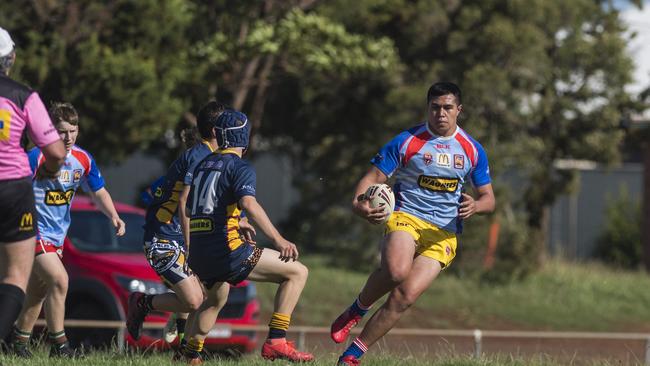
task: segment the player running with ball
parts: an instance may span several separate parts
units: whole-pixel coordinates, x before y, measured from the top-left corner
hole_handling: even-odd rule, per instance
[[[457,118],[462,109],[460,89],[454,83],[442,82],[432,85],[427,93],[428,121],[403,132],[388,142],[372,160],[373,166],[357,185],[353,202],[353,212],[374,224],[382,223],[387,215],[381,207],[371,208],[363,195],[371,184],[384,183],[395,174],[394,190],[396,197],[395,211],[388,219],[381,248],[381,265],[369,277],[359,296],[349,308],[334,321],[331,328],[331,337],[337,344],[345,341],[352,327],[356,325],[374,303],[386,293],[390,293],[388,299],[372,316],[361,333],[339,358],[338,365],[359,365],[361,357],[369,347],[388,332],[438,275],[454,259],[457,243],[456,234],[462,231],[462,221],[477,213],[486,213],[494,211],[495,203],[486,155],[481,145],[457,125]],[[473,183],[478,195],[477,200],[461,191],[467,178]]]

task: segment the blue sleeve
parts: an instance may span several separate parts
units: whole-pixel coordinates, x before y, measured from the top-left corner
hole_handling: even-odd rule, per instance
[[[191,185],[193,177],[194,172],[199,163],[203,160],[204,156],[199,155],[199,150],[192,148],[191,151],[188,149],[183,156],[183,161],[181,162],[182,168],[180,169],[184,169],[185,174],[182,177],[184,185]]]
[[[200,161],[201,160],[197,160],[190,165],[186,171],[185,175],[183,177],[183,181],[184,185],[191,185],[193,177],[194,171],[195,171],[197,166]]]
[[[242,197],[247,196],[256,196],[256,175],[255,171],[250,164],[246,163],[242,164],[235,168],[233,178],[233,186],[235,197],[238,202]]]
[[[90,170],[87,174],[85,179],[84,190],[88,191],[88,187],[93,193],[99,190],[105,186],[105,182],[97,166],[93,157],[89,154],[90,160]]]
[[[161,187],[165,180],[165,176],[162,176],[155,180],[148,188],[141,192],[140,196],[143,203],[148,206],[153,200],[154,198],[154,193],[157,189]]]
[[[400,148],[411,134],[407,130],[395,137],[380,149],[380,151],[369,161],[389,178],[400,165],[401,161]]]
[[[491,180],[489,168],[487,155],[484,149],[479,143],[474,140],[474,143],[477,149],[478,153],[478,158],[476,166],[473,170],[471,174],[471,180],[475,187],[483,186],[491,183]]]
[[[38,159],[40,155],[40,149],[36,148],[32,148],[28,153],[28,158],[31,170],[32,172],[32,176],[36,171],[38,167]]]

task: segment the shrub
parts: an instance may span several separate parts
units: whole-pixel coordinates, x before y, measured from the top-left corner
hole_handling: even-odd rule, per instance
[[[641,242],[641,203],[632,199],[627,191],[622,191],[620,197],[615,200],[608,196],[608,203],[605,227],[597,242],[596,256],[606,264],[616,267],[630,269],[637,269],[641,264],[643,260],[643,250]]]

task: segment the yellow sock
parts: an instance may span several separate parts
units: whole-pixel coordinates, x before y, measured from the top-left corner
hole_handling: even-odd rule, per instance
[[[204,344],[204,340],[202,340],[192,337],[187,343],[186,348],[190,351],[194,352],[199,353],[202,351]]]
[[[288,330],[291,318],[289,314],[283,314],[274,312],[269,323],[269,332],[268,339],[286,338],[286,331]]]

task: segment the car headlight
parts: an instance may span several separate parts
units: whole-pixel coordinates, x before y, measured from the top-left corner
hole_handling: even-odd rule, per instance
[[[163,284],[159,282],[126,277],[118,276],[117,275],[116,279],[119,284],[126,290],[130,292],[142,292],[149,295],[162,294],[168,292],[168,288]]]

